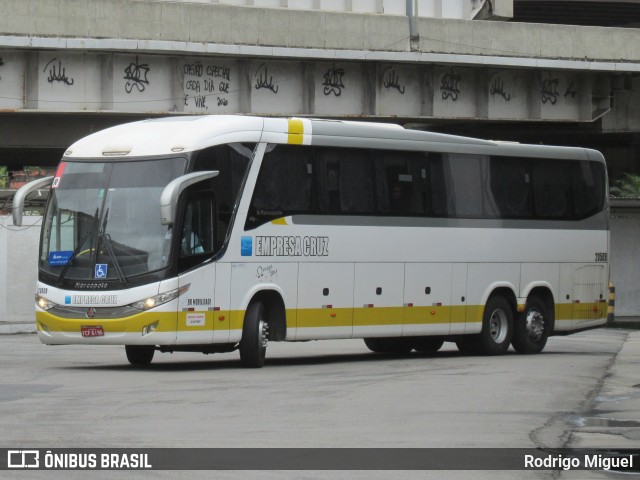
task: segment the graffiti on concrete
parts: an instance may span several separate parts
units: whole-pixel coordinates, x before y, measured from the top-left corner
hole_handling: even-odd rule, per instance
[[[327,70],[323,76],[324,80],[322,84],[324,87],[324,95],[327,96],[333,93],[337,97],[342,94],[342,89],[346,87],[343,83],[342,79],[345,74],[344,69],[340,68],[336,68],[335,64],[333,64],[332,67]]]
[[[504,84],[504,80],[498,75],[493,81],[489,91],[492,96],[498,95],[502,97],[505,101],[509,102],[511,99],[511,95],[505,89]]]
[[[556,105],[559,95],[560,95],[558,91],[559,79],[550,77],[543,80],[542,87],[542,103],[545,104],[549,103],[552,105]]]
[[[201,61],[197,60],[191,63],[184,63],[182,69],[184,76],[184,106],[195,106],[196,109],[203,110],[208,110],[207,100],[211,97],[215,98],[214,103],[219,107],[223,107],[228,105],[229,101],[226,97],[230,93],[231,77],[231,68],[223,64],[211,64],[205,65]]]
[[[74,79],[67,76],[66,72],[66,68],[62,66],[62,62],[56,58],[54,58],[48,62],[43,70],[43,73],[46,73],[48,68],[48,74],[47,81],[51,84],[58,82],[66,84],[68,86],[72,86],[74,83]],[[55,62],[57,61],[57,67]]]
[[[571,98],[575,98],[578,94],[574,87],[574,82],[572,81],[568,86],[564,94],[565,99],[566,98],[570,97]]]
[[[266,63],[262,63],[258,68],[254,77],[256,78],[255,89],[257,90],[261,89],[265,89],[269,90],[275,94],[278,94],[279,86],[274,84],[273,76],[269,76],[267,67]]]
[[[125,91],[129,94],[133,91],[134,87],[140,93],[144,92],[146,88],[150,83],[147,76],[150,70],[149,64],[140,64],[137,55],[135,61],[130,63],[124,70],[125,74],[124,79],[127,80],[125,84]]]
[[[452,100],[453,102],[457,101],[461,92],[459,85],[462,80],[461,74],[456,73],[452,68],[442,76],[440,89],[443,100]]]
[[[405,94],[405,85],[401,85],[398,75],[393,67],[387,67],[383,72],[383,84],[384,88],[389,89],[395,89],[401,94]]]

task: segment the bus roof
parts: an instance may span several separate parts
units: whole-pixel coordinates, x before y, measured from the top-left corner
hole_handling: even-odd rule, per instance
[[[510,144],[431,132],[406,129],[398,125],[360,121],[260,117],[245,115],[205,115],[201,116],[178,116],[139,121],[116,126],[94,133],[75,142],[65,153],[65,158],[104,158],[133,159],[141,157],[168,155],[194,151],[218,144],[240,142],[260,142],[317,145],[413,149],[432,149],[436,151],[462,151],[471,150],[477,153],[552,157],[560,154],[564,157],[587,158],[586,149]],[[588,156],[595,160],[602,155],[595,154]]]

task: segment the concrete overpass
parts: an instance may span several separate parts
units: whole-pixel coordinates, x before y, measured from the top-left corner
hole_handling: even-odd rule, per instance
[[[137,118],[169,114],[230,113],[310,116],[388,120],[418,127],[495,139],[590,146],[602,150],[608,160],[611,177],[640,170],[640,36],[637,29],[507,22],[519,0],[287,0],[221,0],[217,1],[135,0],[0,0],[0,164],[15,170],[25,165],[55,165],[68,144],[95,130]],[[8,264],[18,257],[13,245],[28,258],[37,238],[14,240],[8,228],[0,228],[0,254],[8,261],[0,263],[0,294],[16,298],[9,289],[32,284],[32,279],[15,280],[16,272],[35,272],[35,266]],[[629,286],[638,284],[633,265],[621,258],[618,263]],[[633,242],[640,230],[640,223],[627,224],[620,241]],[[628,314],[640,314],[638,290],[630,289]],[[32,299],[29,287],[21,305],[10,302],[15,312],[30,311]],[[633,245],[621,244],[620,251],[633,249]]]
[[[571,131],[633,133],[640,130],[640,35],[633,29],[547,25],[467,20],[473,16],[500,18],[512,14],[513,2],[456,1],[336,1],[226,0],[228,4],[175,1],[101,0],[51,2],[44,0],[0,0],[0,164],[56,161],[60,151],[73,140],[103,126],[136,117],[163,114],[244,113],[388,119],[427,126],[499,126],[493,137],[507,130],[502,125],[542,124],[571,125]],[[285,4],[287,8],[262,8]],[[443,10],[443,5],[460,7]],[[326,8],[343,9],[333,13]]]

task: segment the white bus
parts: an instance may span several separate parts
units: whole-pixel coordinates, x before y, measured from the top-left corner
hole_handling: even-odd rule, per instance
[[[158,119],[121,125],[90,135],[71,146],[65,153],[54,177],[31,183],[19,190],[14,202],[14,222],[19,225],[26,193],[52,183],[41,235],[36,306],[38,336],[44,344],[121,344],[131,364],[150,364],[155,351],[239,352],[243,367],[262,367],[268,342],[348,338],[362,338],[370,350],[383,353],[436,352],[445,341],[454,341],[463,353],[501,355],[511,346],[519,353],[538,353],[551,335],[568,334],[606,322],[609,242],[606,166],[601,153],[586,149],[503,143],[411,130],[395,125],[330,120],[263,118],[244,116],[203,116]]]

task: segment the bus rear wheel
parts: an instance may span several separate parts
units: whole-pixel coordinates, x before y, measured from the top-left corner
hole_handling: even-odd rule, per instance
[[[518,353],[527,354],[539,353],[544,349],[552,327],[552,315],[543,300],[537,296],[533,296],[527,300],[524,311],[514,326],[514,332],[512,342],[513,347]]]
[[[247,309],[245,315],[242,337],[239,348],[242,367],[249,368],[260,368],[264,365],[268,340],[268,323],[265,317],[265,308],[263,302],[257,301],[251,303]]]
[[[483,313],[483,321],[481,333],[475,339],[475,350],[482,355],[500,355],[506,353],[511,343],[513,332],[513,309],[510,303],[502,296],[493,296],[488,300]]]
[[[133,365],[138,366],[146,366],[150,364],[154,356],[155,350],[155,346],[150,346],[126,345],[125,350],[128,361]]]

